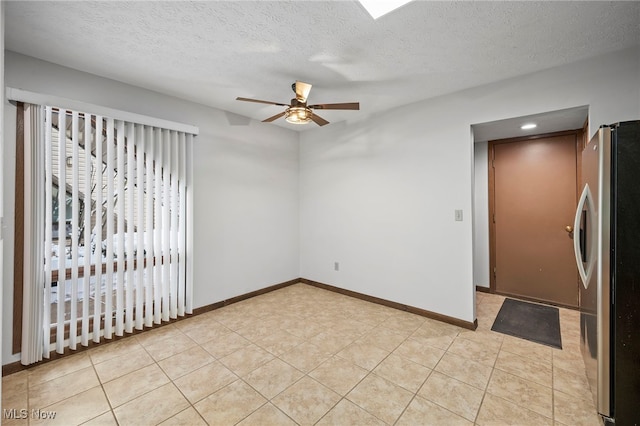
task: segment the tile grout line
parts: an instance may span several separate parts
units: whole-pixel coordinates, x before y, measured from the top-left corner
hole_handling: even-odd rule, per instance
[[[555,355],[552,351],[552,364],[551,368],[552,368],[551,387],[551,391],[552,399],[551,397],[552,405],[552,421],[556,423],[555,414],[555,368],[554,361]]]
[[[404,408],[398,417],[392,425],[396,425],[398,422],[400,420],[411,404],[415,399],[415,398],[419,396],[418,394],[426,382],[433,373],[436,370],[432,369],[431,368],[429,373],[422,383],[418,388],[418,390],[414,393],[412,397],[408,403]]]
[[[497,353],[495,361],[494,361],[490,375],[487,381],[487,384],[483,393],[474,421],[473,420],[474,425],[477,425],[478,418],[486,396],[488,392],[488,388],[496,368],[498,358],[504,344],[504,337],[500,342],[500,346]]]
[[[44,407],[31,408],[30,385],[30,378],[31,374],[27,374],[27,407],[28,411],[27,422],[29,425],[32,421],[32,410],[44,410],[57,404],[61,403],[90,390],[97,388],[99,385],[101,388],[101,383],[91,361],[90,357],[86,356],[91,364],[91,368],[93,369],[99,384],[98,386],[94,386],[90,388],[74,394],[68,396],[64,398],[51,403]],[[89,366],[77,369],[57,377],[35,384],[34,387],[40,385],[62,378],[68,375],[76,373],[89,368]],[[95,417],[99,417],[105,413],[102,413]],[[92,418],[86,421],[92,420]]]
[[[423,383],[421,387],[416,394],[414,398],[421,396],[418,395],[419,391],[424,385],[428,379],[435,372],[443,375],[451,379],[479,390],[483,390],[476,387],[457,378],[451,376],[443,372],[436,371],[436,369],[443,357],[448,353],[449,349],[455,340],[459,337],[463,340],[465,338],[460,336],[460,332],[458,332],[443,354],[434,367],[428,377]],[[450,409],[433,400],[424,398],[428,401],[457,416],[468,420],[467,418],[459,414],[454,412]],[[482,400],[476,413],[476,419],[482,404]],[[452,352],[451,353],[466,359],[469,359],[467,358]],[[483,392],[483,399],[486,392],[486,386]],[[487,383],[488,386],[488,380]]]
[[[116,422],[116,424],[119,424],[117,417],[116,417],[114,408],[110,400],[104,387],[104,384],[101,379],[96,368],[96,365],[93,360],[89,353],[86,357],[88,357],[95,374],[105,398],[109,407],[109,411]],[[103,413],[87,421],[92,420],[104,414]]]
[[[349,392],[353,390],[360,383],[367,377],[371,374],[375,374],[374,370],[392,354],[394,354],[396,349],[412,337],[419,328],[424,324],[424,320],[423,323],[414,330],[400,343],[381,360],[361,381],[352,388]],[[435,368],[435,367],[429,371],[429,373],[422,383],[418,388],[416,392],[409,391],[413,394],[410,400],[396,419],[393,424],[395,425],[399,420],[413,401],[424,384],[432,374]],[[373,414],[364,408],[358,405],[359,407],[373,415]],[[376,375],[377,377],[381,377],[383,380],[388,380],[383,377]],[[395,355],[404,358],[399,353]],[[384,327],[382,323],[378,326]],[[390,330],[396,332],[398,330]],[[374,417],[379,418],[375,414]],[[406,390],[403,386],[399,386],[401,387]],[[415,364],[422,365],[417,363]],[[414,361],[408,360],[412,362]],[[394,384],[396,383],[390,382]]]
[[[366,378],[373,371],[368,371],[366,375],[361,379],[344,394],[346,395],[340,395],[335,391],[309,375],[309,373],[313,372],[323,364],[335,356],[348,362],[352,362],[351,361],[344,359],[337,354],[346,348],[362,337],[363,334],[360,334],[357,339],[353,340],[347,345],[346,345],[339,350],[310,371],[306,373],[305,372],[303,377],[307,377],[317,382],[321,385],[340,396],[339,400],[318,419],[314,424],[317,424],[343,400],[346,400],[352,403],[371,415],[376,418],[379,418],[362,407],[347,399],[346,396]],[[286,389],[281,392],[278,395],[286,391]],[[290,385],[287,389],[292,386],[294,385]],[[285,360],[282,361],[286,362]]]
[[[147,351],[147,352],[157,366],[164,375],[168,378],[170,382],[178,391],[187,402],[189,406],[183,410],[182,410],[166,419],[162,420],[161,423],[175,417],[181,413],[191,408],[199,415],[205,423],[205,425],[209,423],[203,418],[201,413],[196,409],[194,405],[190,400],[183,392],[180,388],[175,382],[174,380],[176,380],[184,376],[180,376],[175,379],[172,379],[167,373],[160,365],[158,361]],[[146,393],[144,394],[146,394],[155,390],[159,388],[150,391]],[[146,352],[146,347],[143,346],[145,350]],[[178,329],[178,331],[180,331],[181,332],[182,331]],[[185,351],[189,349],[188,347]],[[135,398],[139,398],[139,395],[138,397]]]

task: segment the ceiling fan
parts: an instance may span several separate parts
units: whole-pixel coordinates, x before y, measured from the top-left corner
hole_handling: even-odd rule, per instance
[[[286,104],[240,97],[237,97],[236,100],[288,107],[284,111],[262,121],[265,122],[271,122],[284,116],[287,122],[298,124],[305,124],[312,121],[322,127],[330,122],[315,114],[314,110],[322,109],[341,110],[359,110],[359,102],[307,105],[307,98],[311,89],[312,85],[301,81],[297,81],[290,86],[295,93],[295,98],[291,99],[291,104]]]

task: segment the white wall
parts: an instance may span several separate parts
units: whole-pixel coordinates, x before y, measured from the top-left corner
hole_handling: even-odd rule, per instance
[[[475,317],[474,304],[473,230],[471,224],[473,196],[473,142],[469,132],[472,124],[585,105],[589,105],[591,129],[600,124],[640,117],[640,57],[639,48],[635,48],[425,101],[393,110],[367,120],[304,132],[301,136],[300,159],[300,272],[303,277],[425,309],[471,322]],[[478,250],[488,250],[487,231],[477,230],[475,245]],[[454,209],[463,209],[465,221],[454,222]],[[340,261],[340,271],[333,271],[333,261]],[[483,226],[483,221],[477,218],[477,227]]]
[[[474,224],[473,270],[473,285],[488,288],[490,287],[489,262],[489,230],[488,225],[489,221],[488,214],[488,142],[485,141],[474,144]]]
[[[253,121],[247,126],[230,126],[225,112],[78,71],[6,51],[5,73],[7,86],[64,97],[104,106],[198,126],[201,130],[194,145],[194,307],[198,307],[299,277],[298,260],[298,134],[289,130]],[[10,355],[12,300],[12,268],[6,268],[3,278],[5,283],[3,313],[5,325],[2,338],[5,364],[18,359]],[[5,204],[10,207],[13,202],[14,166],[15,158],[7,154],[2,170],[5,181]],[[15,140],[15,107],[8,104],[5,113],[7,127],[5,137],[7,141]],[[8,240],[4,256],[5,264],[13,265],[12,245]],[[13,213],[10,209],[5,215],[9,233],[13,232]]]

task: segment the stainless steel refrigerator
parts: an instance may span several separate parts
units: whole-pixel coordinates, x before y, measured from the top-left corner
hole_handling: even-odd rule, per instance
[[[574,227],[577,232],[574,241],[576,260],[582,284],[580,288],[580,307],[582,351],[588,378],[597,408],[605,424],[628,425],[640,424],[640,121],[629,121],[601,127],[582,153],[582,191],[577,208]]]

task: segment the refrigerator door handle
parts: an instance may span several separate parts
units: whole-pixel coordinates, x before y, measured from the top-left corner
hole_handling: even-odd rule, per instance
[[[595,211],[595,207],[593,201],[593,197],[588,184],[586,184],[580,198],[577,206],[573,229],[578,232],[577,238],[573,239],[574,250],[578,271],[583,284],[584,288],[588,288],[589,283],[593,270],[595,262],[594,251],[587,246],[592,242],[587,241],[581,248],[581,241],[587,237],[588,232],[587,228],[594,226],[593,215]],[[586,223],[581,228],[581,223],[583,212],[586,207],[587,217]],[[588,255],[585,270],[585,262],[583,262],[583,255]],[[582,253],[583,248],[587,253]]]

